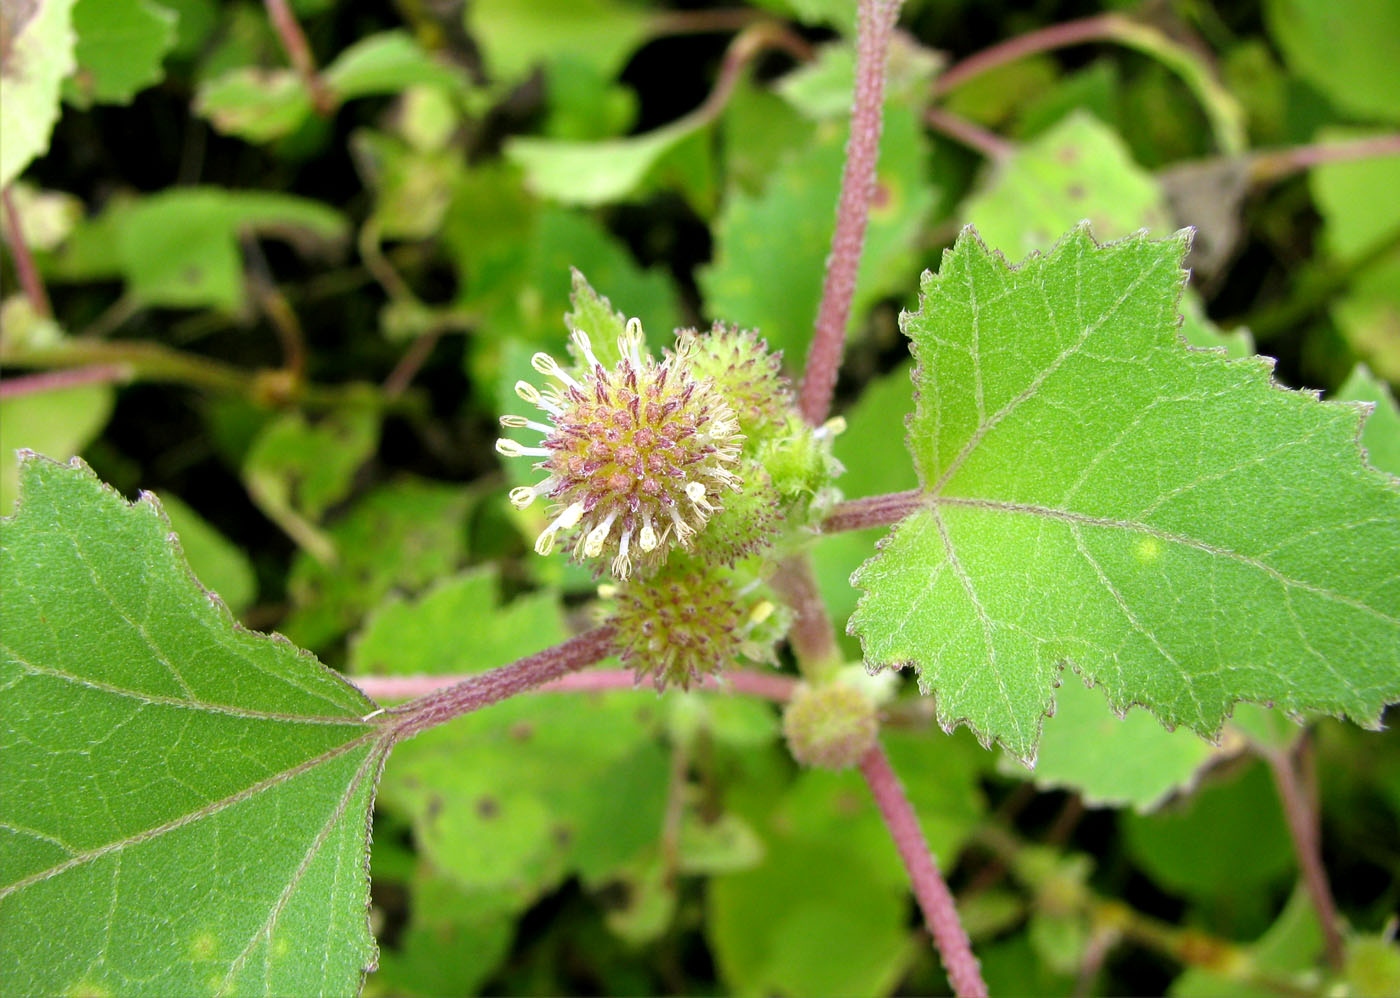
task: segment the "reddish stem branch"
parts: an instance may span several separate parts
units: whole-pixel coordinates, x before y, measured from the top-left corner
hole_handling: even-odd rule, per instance
[[[387,712],[393,718],[392,741],[400,741],[461,715],[474,711],[602,660],[612,653],[613,628],[604,625],[508,665],[470,676],[453,686],[435,691]]]
[[[320,76],[306,38],[289,5],[287,0],[264,0],[271,22],[290,61],[308,89],[317,112],[323,116],[331,113],[336,107],[337,99]]]
[[[815,580],[810,562],[805,555],[797,555],[784,560],[770,580],[771,587],[794,612],[794,619],[787,638],[804,674],[839,661],[839,649],[835,632]]]
[[[974,123],[941,107],[935,106],[925,110],[925,123],[946,136],[968,147],[995,162],[1006,159],[1016,149],[1013,143]]]
[[[44,285],[23,234],[20,218],[12,198],[11,190],[7,187],[0,194],[5,216],[7,241],[11,251],[18,280],[35,313],[41,317],[47,318],[52,315],[51,305]]]
[[[909,874],[914,893],[939,952],[955,994],[962,998],[986,998],[988,993],[967,935],[958,916],[953,899],[930,851],[913,809],[882,748],[877,743],[861,760],[860,767]]]
[[[941,74],[934,82],[934,95],[941,95],[954,89],[966,80],[1004,64],[1015,61],[1030,55],[1076,44],[1114,38],[1118,20],[1114,15],[1099,15],[1078,20],[1065,22],[1034,31],[983,50],[959,62]]]
[[[1259,751],[1269,766],[1277,788],[1305,888],[1316,910],[1323,934],[1326,956],[1332,968],[1341,970],[1344,958],[1344,947],[1337,913],[1322,860],[1318,822],[1288,751],[1261,747]]]
[[[822,522],[821,527],[823,533],[835,533],[893,524],[926,505],[926,494],[920,488],[907,491],[866,497],[837,504]]]
[[[131,377],[130,368],[120,365],[99,365],[21,376],[0,381],[0,399],[13,398],[21,396],[61,390],[82,385],[125,381]]]
[[[813,426],[823,422],[829,411],[843,352],[845,337],[871,203],[875,195],[879,140],[882,128],[886,59],[900,4],[899,0],[861,0],[859,7],[856,76],[851,122],[835,225],[818,314],[799,397],[799,410]]]
[[[1348,141],[1320,143],[1281,149],[1257,151],[1249,156],[1251,180],[1257,183],[1271,182],[1308,168],[1328,163],[1383,156],[1400,155],[1400,132]]]
[[[352,677],[352,681],[368,696],[376,700],[389,700],[424,696],[476,678],[481,674],[465,675],[435,675],[392,677]],[[795,679],[780,674],[749,671],[734,671],[718,677],[707,675],[700,684],[701,689],[712,692],[723,692],[730,690],[779,702],[789,699],[797,683]],[[539,685],[537,692],[590,692],[621,689],[655,688],[649,678],[639,683],[631,670],[595,670],[564,675]]]

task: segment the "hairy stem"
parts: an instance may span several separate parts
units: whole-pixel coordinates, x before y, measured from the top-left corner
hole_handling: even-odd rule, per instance
[[[271,22],[291,63],[307,88],[317,112],[323,116],[333,112],[338,100],[317,72],[315,61],[306,38],[289,5],[287,0],[265,0],[265,5]]]
[[[859,5],[856,76],[852,113],[835,226],[817,318],[799,397],[799,409],[810,424],[819,425],[828,415],[843,352],[844,342],[871,203],[876,190],[876,170],[883,117],[883,100],[887,52],[900,6],[899,0],[861,0]]]
[[[821,524],[823,533],[835,533],[893,524],[914,512],[925,504],[925,493],[920,488],[902,492],[876,495],[839,503],[828,514]]]
[[[18,212],[14,204],[10,188],[6,187],[0,194],[5,216],[5,231],[13,259],[17,278],[34,311],[38,316],[46,318],[53,314],[45,286],[36,266],[28,245],[25,241]]]
[[[860,767],[909,874],[914,893],[939,952],[955,994],[962,998],[986,998],[988,991],[952,898],[929,849],[916,815],[882,748],[877,743],[861,760]]]
[[[392,719],[390,738],[398,742],[464,714],[472,712],[600,661],[612,653],[613,627],[605,625],[580,634],[564,642],[507,665],[469,676],[453,686],[430,693],[386,712]]]
[[[1332,968],[1340,970],[1343,964],[1344,948],[1337,913],[1322,860],[1318,821],[1291,757],[1286,750],[1261,747],[1257,748],[1269,766],[1277,789],[1304,885],[1316,911],[1323,934],[1326,956]]]
[[[352,681],[369,697],[376,700],[391,700],[424,696],[471,680],[482,674],[461,675],[385,676],[350,677]],[[711,692],[723,692],[730,690],[779,702],[789,700],[798,680],[780,674],[754,671],[737,670],[718,676],[705,676],[698,688]],[[619,689],[654,688],[654,677],[644,677],[640,683],[631,670],[595,670],[566,674],[535,687],[538,692],[590,692]]]
[[[826,668],[839,662],[840,654],[835,632],[815,580],[809,559],[804,555],[797,555],[784,560],[770,580],[772,588],[794,612],[794,619],[787,636],[803,675],[812,678]]]
[[[1249,156],[1249,173],[1251,181],[1258,183],[1269,183],[1305,169],[1324,164],[1376,157],[1400,155],[1400,132],[1345,141],[1319,143],[1285,148],[1256,151]]]
[[[1226,154],[1240,154],[1247,148],[1243,110],[1237,99],[1216,80],[1200,56],[1157,29],[1117,14],[1110,13],[1062,23],[1034,31],[983,50],[958,63],[939,76],[934,84],[935,95],[946,94],[971,78],[1027,56],[1064,47],[1091,42],[1111,42],[1132,48],[1159,61],[1182,80],[1200,103],[1211,125],[1216,144]]]

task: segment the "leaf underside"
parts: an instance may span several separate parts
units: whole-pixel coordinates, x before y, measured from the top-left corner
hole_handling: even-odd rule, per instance
[[[945,727],[967,723],[986,744],[997,740],[1025,763],[1033,763],[1041,726],[1066,665],[1103,689],[1116,712],[1144,705],[1169,727],[1181,724],[1212,738],[1237,700],[1271,703],[1291,713],[1315,709],[1374,726],[1384,705],[1400,698],[1400,492],[1393,479],[1365,466],[1357,440],[1364,408],[1282,388],[1271,381],[1272,362],[1186,348],[1176,333],[1187,233],[1159,242],[1140,235],[1100,248],[1082,226],[1051,251],[1013,268],[966,229],[936,275],[923,276],[920,311],[901,317],[915,356],[916,409],[908,421],[908,443],[925,490],[920,508],[901,522],[851,581],[864,591],[850,624],[872,666],[913,664]]]
[[[363,719],[375,706],[346,682],[288,643],[238,629],[224,607],[192,579],[154,500],[128,504],[77,461],[65,466],[29,454],[23,465],[19,511],[0,525],[0,865],[0,993],[97,994],[355,993],[376,952],[367,925],[368,887],[366,863],[369,809],[385,746],[380,727]]]

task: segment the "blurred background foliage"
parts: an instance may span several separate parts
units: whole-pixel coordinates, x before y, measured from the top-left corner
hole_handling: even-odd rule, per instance
[[[71,14],[73,57],[49,151],[29,165],[6,161],[8,246],[22,233],[52,306],[21,288],[12,250],[4,269],[0,446],[84,458],[124,493],[157,492],[195,572],[251,627],[279,630],[352,675],[476,672],[540,649],[591,619],[594,584],[584,572],[527,554],[540,512],[512,510],[494,451],[495,416],[535,349],[559,349],[576,269],[662,345],[671,329],[723,319],[757,329],[801,371],[832,229],[854,64],[851,0],[765,0],[750,7],[652,6],[618,0],[399,0],[395,3],[43,0]],[[906,4],[892,58],[879,178],[837,401],[850,426],[837,445],[848,497],[912,487],[914,474],[898,441],[911,390],[897,316],[964,223],[1016,261],[1088,217],[1098,238],[1197,227],[1183,333],[1191,344],[1277,356],[1280,381],[1378,404],[1364,440],[1376,465],[1400,475],[1400,201],[1399,5],[1387,0],[1108,3],[917,0]],[[525,697],[432,731],[396,750],[381,787],[373,846],[373,922],[383,950],[369,995],[594,993],[925,994],[946,989],[886,833],[858,776],[797,771],[781,745],[774,707],[732,696],[616,694]],[[1327,721],[1285,731],[1243,708],[1219,747],[1161,727],[1141,711],[1116,719],[1098,693],[1067,682],[1033,774],[936,727],[903,678],[888,691],[886,743],[957,894],[993,994],[1323,994],[1320,928],[1303,894],[1265,756],[1295,750],[1315,777],[1325,858],[1352,943],[1344,979],[1353,994],[1394,993],[1400,956],[1384,937],[1400,904],[1400,740]],[[839,625],[855,603],[848,579],[879,531],[831,537],[813,550],[821,586]],[[1055,42],[1016,59],[964,60],[1018,36]],[[15,502],[14,462],[5,459],[0,506]],[[6,40],[35,5],[7,7]],[[9,83],[7,115],[30,97]]]

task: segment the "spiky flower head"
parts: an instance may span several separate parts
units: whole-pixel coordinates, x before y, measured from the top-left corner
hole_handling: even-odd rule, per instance
[[[672,683],[688,689],[692,683],[741,661],[772,663],[776,642],[787,629],[787,619],[759,584],[737,585],[737,575],[691,556],[674,557],[650,580],[625,583],[607,592],[615,601],[607,619],[615,631],[614,644],[624,665],[634,668],[639,680],[650,675],[660,689]]]
[[[755,332],[717,321],[707,335],[692,328],[677,332],[677,351],[684,350],[692,354],[694,367],[699,377],[710,377],[733,406],[742,431],[753,434],[781,423],[791,408],[792,397],[790,382],[781,372],[781,353],[770,353],[766,342]]]
[[[878,731],[878,719],[876,705],[865,692],[853,684],[838,680],[814,686],[801,685],[785,708],[783,723],[786,740],[794,758],[804,765],[827,769],[842,769],[855,765],[875,743]]]
[[[572,374],[546,353],[534,354],[532,367],[553,381],[542,390],[524,381],[517,382],[516,394],[545,414],[545,423],[510,414],[500,418],[505,427],[533,430],[544,435],[538,446],[528,446],[504,437],[495,447],[503,455],[541,458],[534,466],[546,475],[537,485],[511,490],[511,502],[522,510],[543,495],[550,501],[550,522],[538,538],[534,549],[543,556],[552,550],[557,535],[573,530],[573,554],[580,559],[595,559],[610,553],[612,574],[620,579],[659,568],[674,547],[687,549],[713,513],[722,508],[721,493],[742,488],[736,469],[743,439],[733,409],[709,378],[698,377],[693,366],[693,347],[679,345],[661,363],[643,354],[640,322],[632,318],[617,341],[621,358],[610,370],[598,361],[587,334],[575,330],[571,340],[582,362]]]

